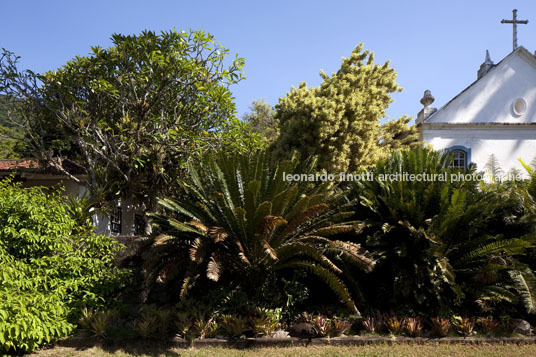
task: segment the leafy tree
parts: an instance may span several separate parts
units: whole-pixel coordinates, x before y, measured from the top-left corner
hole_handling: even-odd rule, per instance
[[[243,120],[247,123],[249,123],[252,130],[260,134],[264,138],[266,142],[272,142],[278,135],[277,125],[274,116],[274,109],[262,98],[258,100],[254,100],[250,106],[250,113],[246,113],[243,117]]]
[[[343,232],[351,233],[358,229],[353,223],[344,220],[353,213],[346,211],[348,204],[341,204],[339,195],[333,193],[325,183],[320,185],[303,182],[292,182],[285,179],[284,174],[312,174],[315,162],[308,161],[299,165],[296,159],[271,165],[265,153],[261,152],[250,157],[229,155],[208,156],[202,164],[189,166],[190,184],[183,183],[182,187],[189,198],[178,202],[171,199],[163,199],[158,202],[167,210],[165,214],[152,215],[158,232],[145,268],[150,274],[147,281],[174,282],[181,286],[181,296],[185,296],[193,285],[211,282],[231,289],[239,289],[247,294],[249,301],[261,304],[285,304],[280,300],[273,300],[284,272],[303,271],[318,277],[343,301],[352,309],[356,311],[353,300],[341,277],[342,273],[339,265],[344,262],[369,272],[374,263],[357,244],[333,239],[333,235]]]
[[[394,153],[389,159],[380,162],[372,169],[374,180],[352,183],[353,194],[359,197],[359,204],[355,209],[365,226],[362,237],[365,248],[380,255],[376,269],[368,276],[361,280],[368,289],[364,289],[377,307],[384,309],[397,308],[406,308],[426,314],[443,312],[458,308],[477,310],[488,312],[494,306],[505,302],[512,309],[519,301],[522,296],[532,297],[536,287],[528,283],[523,286],[522,280],[533,281],[532,273],[519,260],[533,244],[534,209],[527,194],[514,185],[482,191],[475,180],[463,181],[451,181],[451,176],[459,172],[451,167],[452,155],[425,149]],[[380,175],[393,174],[398,172],[429,175],[427,180],[382,180]],[[529,312],[534,311],[534,298],[523,298],[523,303]],[[464,175],[474,173],[474,167],[461,171]],[[446,180],[430,178],[434,175],[446,175]]]
[[[30,352],[41,345],[50,343],[57,339],[68,335],[76,325],[78,312],[81,306],[101,306],[118,287],[126,274],[113,266],[114,253],[119,248],[114,238],[95,235],[91,229],[81,229],[76,221],[69,216],[68,208],[58,193],[51,193],[37,187],[25,189],[9,180],[2,180],[0,187],[0,352],[7,353]]]
[[[77,56],[59,69],[41,74],[17,70],[17,57],[5,50],[0,64],[0,91],[23,101],[19,111],[28,124],[27,136],[42,158],[54,165],[53,156],[68,156],[87,167],[91,192],[104,191],[110,194],[108,199],[136,195],[145,202],[149,201],[172,180],[181,175],[187,161],[204,151],[220,149],[224,143],[235,145],[237,150],[250,150],[259,140],[234,118],[235,108],[229,86],[240,81],[244,60],[237,57],[230,62],[225,59],[229,50],[217,44],[213,36],[201,31],[184,32],[170,31],[157,34],[148,30],[131,37],[114,33],[112,37],[113,46],[107,49],[93,47],[90,56]],[[230,136],[221,133],[231,132]]]
[[[401,90],[395,82],[396,74],[388,62],[381,66],[373,63],[375,57],[369,50],[362,51],[363,47],[361,43],[353,51],[349,58],[343,58],[341,68],[330,77],[321,71],[323,81],[319,87],[308,87],[303,81],[298,88],[293,88],[279,102],[275,107],[276,111],[275,118],[279,123],[280,135],[274,146],[274,154],[281,159],[287,157],[296,150],[302,159],[310,155],[319,155],[319,168],[334,172],[353,171],[363,165],[370,165],[383,158],[392,149],[408,147],[417,140],[416,128],[407,126],[408,118],[402,118],[392,123],[381,125],[379,120],[384,117],[386,109],[392,100],[390,94]]]
[[[379,143],[379,146],[386,152],[401,150],[405,150],[418,147],[422,144],[418,140],[418,134],[415,127],[408,125],[411,117],[404,116],[398,119],[389,121],[381,125],[381,135]]]

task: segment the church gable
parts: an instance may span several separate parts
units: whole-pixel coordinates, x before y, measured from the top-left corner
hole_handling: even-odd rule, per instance
[[[536,58],[523,47],[519,47],[494,67],[488,56],[479,72],[480,78],[473,83],[439,110],[424,119],[423,123],[436,124],[522,124],[536,123]],[[488,67],[482,72],[482,67]]]

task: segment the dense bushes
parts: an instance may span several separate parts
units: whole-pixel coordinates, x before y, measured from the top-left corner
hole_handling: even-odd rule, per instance
[[[190,178],[182,184],[183,196],[177,199],[160,199],[164,212],[153,216],[157,232],[145,262],[147,287],[159,286],[178,293],[169,302],[175,302],[190,293],[194,296],[203,294],[236,307],[235,312],[246,306],[283,307],[287,322],[299,309],[316,308],[344,301],[351,307],[354,301],[368,310],[395,311],[399,313],[445,316],[472,314],[525,316],[536,311],[534,264],[527,252],[534,247],[535,204],[524,183],[505,182],[485,183],[476,179],[452,180],[452,175],[475,175],[474,167],[461,171],[451,167],[452,157],[426,148],[396,153],[367,170],[374,179],[340,184],[284,180],[283,173],[311,174],[313,165],[309,161],[299,165],[295,160],[270,165],[262,153],[247,157],[213,156],[198,164],[189,166]],[[407,179],[385,180],[387,174],[428,174],[428,179],[411,181]],[[327,283],[335,294],[331,296],[317,287],[319,281]],[[292,299],[302,289],[302,306],[291,306]]]
[[[94,235],[90,226],[79,225],[68,213],[80,211],[67,206],[56,193],[46,194],[40,188],[24,189],[6,180],[0,186],[0,341],[3,351],[27,351],[72,332],[83,306],[82,325],[96,336],[106,337],[126,321],[130,321],[130,333],[153,338],[161,325],[168,334],[178,334],[188,339],[200,336],[213,336],[218,332],[231,336],[267,334],[280,324],[285,327],[296,321],[297,312],[313,309],[323,315],[312,321],[322,330],[329,327],[341,332],[349,327],[347,318],[359,308],[396,312],[388,316],[363,318],[364,329],[386,328],[393,333],[421,336],[425,327],[419,316],[433,317],[429,322],[436,334],[445,333],[451,325],[466,334],[474,328],[474,319],[453,319],[453,315],[481,317],[482,330],[491,330],[500,318],[531,316],[536,310],[533,252],[536,205],[526,183],[435,180],[381,180],[380,175],[401,172],[420,174],[455,174],[459,171],[450,167],[451,157],[424,148],[398,153],[368,169],[374,180],[342,184],[286,180],[284,174],[314,174],[315,160],[272,163],[264,151],[247,156],[212,155],[188,166],[189,178],[178,185],[179,196],[160,199],[161,212],[152,214],[154,233],[141,253],[140,269],[143,275],[144,302],[161,305],[117,320],[115,314],[101,309],[125,274],[111,265],[115,246],[112,239]],[[474,173],[474,167],[462,173]]]
[[[352,184],[350,195],[359,199],[355,207],[357,218],[363,220],[365,228],[357,241],[378,255],[377,268],[369,275],[359,279],[366,288],[367,302],[374,308],[399,311],[406,310],[429,314],[447,314],[459,310],[484,313],[488,313],[501,306],[502,313],[512,312],[513,307],[520,301],[531,314],[535,311],[533,272],[519,260],[534,243],[534,202],[519,185],[508,183],[487,184],[473,180],[455,181],[449,179],[458,172],[450,167],[450,155],[425,149],[392,154],[389,159],[378,163],[372,170],[376,179]],[[446,181],[382,181],[378,179],[381,174],[388,174],[397,172],[437,174],[447,173]],[[474,168],[461,172],[465,175],[474,173]]]
[[[49,343],[60,337],[68,335],[73,329],[81,306],[95,306],[103,304],[124,277],[124,273],[112,267],[113,252],[118,248],[113,238],[100,236],[93,233],[75,233],[82,231],[68,213],[68,208],[57,193],[46,192],[40,188],[25,189],[9,180],[0,181],[0,352],[18,352],[31,351],[41,344]]]

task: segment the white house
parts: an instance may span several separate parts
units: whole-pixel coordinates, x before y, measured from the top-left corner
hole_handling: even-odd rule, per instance
[[[455,153],[455,166],[466,167],[471,161],[477,165],[477,169],[483,171],[492,154],[496,157],[504,173],[514,168],[522,172],[523,168],[518,158],[529,164],[536,155],[536,58],[523,47],[518,47],[501,61],[495,65],[491,60],[487,51],[484,63],[480,67],[475,81],[437,111],[430,106],[435,100],[428,89],[420,102],[425,106],[418,114],[416,122],[421,139],[437,150],[450,150]]]
[[[80,181],[79,183],[50,166],[44,166],[36,160],[30,159],[2,159],[0,162],[0,180],[8,176],[12,176],[15,182],[21,182],[24,187],[42,186],[51,188],[56,187],[62,187],[64,196],[72,195],[78,198],[82,197],[87,191],[83,182],[87,179],[86,170],[81,166],[71,160],[65,159],[61,161],[62,167],[70,174]],[[145,235],[147,228],[146,220],[144,211],[140,205],[127,200],[120,200],[114,203],[115,207],[110,215],[104,215],[100,214],[93,217],[97,233],[107,235],[124,237]]]

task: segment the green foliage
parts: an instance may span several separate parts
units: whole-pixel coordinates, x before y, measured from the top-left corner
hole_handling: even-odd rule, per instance
[[[523,160],[519,159],[520,162],[529,176],[527,190],[534,200],[536,200],[536,157],[531,164],[526,164]]]
[[[388,121],[381,125],[381,135],[379,143],[380,148],[383,149],[384,154],[399,150],[406,150],[412,148],[417,148],[423,144],[418,139],[418,133],[415,126],[409,126],[409,122],[413,119],[410,117],[404,116],[398,119]]]
[[[135,325],[135,330],[138,335],[143,338],[154,338],[160,333],[159,329],[158,318],[155,316],[143,315],[142,319],[138,320]]]
[[[246,152],[259,143],[258,136],[251,134],[246,125],[234,117],[235,107],[229,86],[242,80],[243,58],[226,59],[230,51],[218,44],[213,36],[202,31],[173,31],[159,33],[144,31],[138,35],[112,34],[112,47],[105,49],[96,45],[88,56],[77,56],[59,69],[41,74],[16,69],[18,58],[5,50],[0,64],[0,92],[19,98],[25,98],[18,112],[29,124],[28,133],[36,152],[51,162],[52,156],[68,156],[85,167],[89,174],[89,183],[92,193],[103,190],[112,196],[106,199],[136,195],[143,201],[150,200],[168,188],[168,183],[183,172],[186,162],[203,152],[221,149],[223,145],[231,144],[234,149]]]
[[[274,117],[275,114],[273,108],[262,98],[258,100],[254,100],[250,106],[250,112],[243,115],[243,120],[250,125],[252,131],[259,133],[266,143],[271,143],[278,135],[278,130],[276,121]]]
[[[365,227],[362,236],[365,247],[379,255],[377,267],[369,276],[362,277],[369,288],[367,292],[376,306],[382,309],[409,308],[422,313],[438,313],[462,307],[486,311],[503,302],[515,307],[521,297],[526,309],[530,312],[533,307],[532,292],[536,288],[535,284],[522,284],[519,271],[527,271],[519,261],[533,245],[534,205],[522,188],[512,184],[496,186],[492,189],[480,189],[475,180],[451,182],[450,177],[458,172],[450,166],[451,155],[424,149],[417,150],[395,153],[387,160],[380,162],[372,169],[374,181],[352,183],[353,193],[359,196],[358,217],[364,220]],[[381,180],[379,176],[398,172],[412,174],[444,174],[447,179],[423,180]],[[475,172],[471,168],[460,173],[469,174]],[[378,299],[382,295],[389,299]]]
[[[31,351],[40,345],[52,342],[58,338],[68,335],[74,328],[80,306],[96,306],[104,303],[106,298],[113,293],[124,276],[122,272],[112,266],[113,255],[119,246],[112,238],[100,236],[93,233],[78,234],[75,228],[75,221],[69,217],[67,208],[58,194],[45,192],[40,188],[24,189],[8,180],[0,181],[0,350],[4,352],[18,352]]]
[[[106,337],[110,330],[112,323],[116,319],[118,315],[118,311],[113,309],[109,310],[94,310],[90,308],[84,307],[81,311],[82,315],[79,321],[79,325],[84,328],[90,331],[92,335],[97,337],[102,338]]]
[[[456,329],[458,333],[464,336],[470,336],[474,331],[475,323],[475,319],[467,317],[453,316],[452,320],[453,324]]]
[[[399,317],[394,314],[393,314],[385,318],[385,324],[389,332],[390,333],[394,335],[400,335],[404,330],[404,326],[403,321],[398,318]]]
[[[239,337],[247,331],[248,331],[248,319],[238,316],[225,314],[220,317],[220,325],[226,333],[229,338],[235,338]]]
[[[323,81],[319,87],[308,87],[303,81],[298,88],[292,88],[286,97],[281,98],[275,107],[276,111],[275,118],[279,125],[280,135],[274,145],[274,153],[277,158],[289,158],[293,151],[297,151],[301,159],[314,155],[318,155],[318,167],[335,173],[353,171],[362,166],[370,165],[383,158],[393,149],[407,148],[417,141],[416,127],[407,127],[410,118],[404,117],[380,126],[380,120],[384,117],[386,109],[392,100],[390,94],[401,90],[395,82],[396,74],[388,62],[381,66],[373,63],[374,55],[360,44],[353,51],[349,58],[343,58],[341,68],[330,77],[321,71]]]
[[[249,312],[248,317],[248,322],[250,331],[252,332],[254,337],[258,337],[272,334],[279,326],[281,317],[281,309],[268,309],[256,307],[253,311]]]
[[[182,337],[188,340],[191,340],[198,337],[203,338],[211,338],[215,337],[219,327],[217,320],[220,311],[215,310],[213,305],[207,305],[200,299],[193,300],[185,299],[175,306],[177,311],[174,317],[175,331]]]
[[[26,145],[23,140],[24,134],[23,126],[20,118],[15,115],[11,109],[10,102],[7,96],[0,95],[0,159],[15,158],[21,158],[26,150]]]
[[[284,298],[278,285],[289,272],[302,271],[315,276],[329,286],[333,292],[354,311],[356,307],[341,276],[342,272],[338,265],[344,263],[368,271],[372,268],[373,262],[361,249],[358,244],[332,239],[333,235],[344,232],[350,234],[357,229],[353,223],[344,220],[353,213],[347,211],[348,205],[341,202],[342,196],[329,189],[328,184],[315,184],[304,182],[289,182],[282,174],[311,174],[315,163],[309,160],[298,165],[298,160],[287,161],[272,165],[264,152],[258,152],[250,157],[223,154],[207,156],[202,163],[189,166],[190,183],[180,183],[186,196],[180,203],[171,199],[160,199],[159,204],[166,209],[166,214],[152,214],[154,226],[157,232],[149,259],[145,265],[149,282],[173,282],[179,276],[181,296],[185,296],[190,288],[198,284],[205,284],[244,291],[251,304],[284,306]]]

